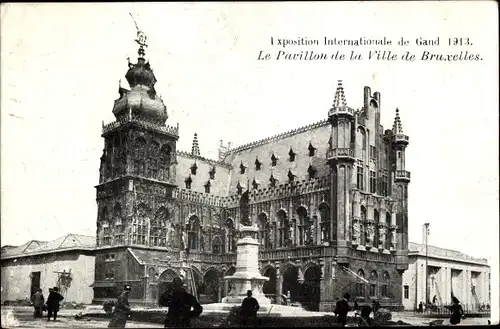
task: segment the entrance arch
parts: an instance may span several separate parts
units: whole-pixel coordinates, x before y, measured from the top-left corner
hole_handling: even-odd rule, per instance
[[[319,311],[320,296],[321,271],[318,265],[312,265],[305,271],[304,275],[304,279],[303,290],[304,296],[303,305],[306,310],[313,311]]]
[[[175,278],[180,276],[177,273],[172,270],[165,270],[160,276],[157,283],[158,285],[158,298],[164,293],[173,289],[172,283],[174,279]]]
[[[301,285],[298,281],[298,269],[294,266],[288,266],[283,274],[282,294],[290,297],[291,302],[299,301],[301,293]]]
[[[263,286],[263,293],[269,298],[274,301],[276,300],[276,290],[277,276],[277,272],[275,268],[271,267],[264,272],[264,276],[268,277],[270,279],[264,283]]]
[[[212,303],[218,303],[219,283],[219,272],[215,269],[211,267],[205,274],[199,288],[200,302],[201,304]]]

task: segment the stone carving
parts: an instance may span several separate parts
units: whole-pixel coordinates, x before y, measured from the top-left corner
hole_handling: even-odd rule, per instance
[[[373,224],[369,222],[366,227],[365,242],[366,245],[369,246],[373,246],[375,232],[373,226]]]
[[[391,232],[391,248],[396,249],[396,231],[394,228]]]
[[[353,220],[353,228],[352,239],[352,243],[360,245],[361,232],[361,229],[359,219],[355,218]]]
[[[386,228],[384,226],[380,226],[379,229],[379,249],[385,249],[386,239]]]

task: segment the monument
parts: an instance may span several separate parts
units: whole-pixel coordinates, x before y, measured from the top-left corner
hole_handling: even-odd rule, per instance
[[[230,290],[227,296],[222,299],[222,302],[226,304],[236,304],[240,305],[247,294],[248,289],[252,291],[252,296],[258,301],[260,306],[267,306],[271,304],[271,300],[266,297],[262,290],[264,283],[270,279],[260,274],[258,263],[259,244],[256,238],[258,229],[255,225],[250,226],[240,225],[241,238],[237,241],[237,253],[236,270],[233,275],[224,277],[224,280],[228,281]]]

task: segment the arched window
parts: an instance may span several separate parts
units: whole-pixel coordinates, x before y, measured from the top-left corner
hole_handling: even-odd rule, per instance
[[[299,219],[299,223],[298,227],[299,231],[299,245],[306,245],[312,237],[311,226],[310,228],[309,222],[310,220],[308,216],[307,210],[303,207],[299,207],[296,211]]]
[[[366,224],[366,217],[367,219],[366,208],[363,206],[361,206],[361,227],[363,228],[361,233],[364,238],[363,245],[367,240],[366,238],[367,232],[364,228]]]
[[[230,218],[228,218],[225,223],[227,235],[227,242],[228,252],[236,252],[237,247],[236,242],[236,233],[233,220]]]
[[[171,152],[171,147],[168,145],[163,145],[160,151],[160,156],[159,173],[160,179],[167,180],[170,178],[170,174]]]
[[[159,158],[159,149],[160,147],[157,141],[152,141],[150,145],[149,156],[149,167],[148,169],[149,173],[149,177],[156,179],[158,178],[158,172],[160,163]]]
[[[378,275],[376,271],[372,271],[370,277],[370,296],[376,296],[377,294],[377,288],[376,290],[377,285]]]
[[[111,230],[108,211],[106,206],[102,209],[101,216],[102,237],[102,244],[100,245],[107,246],[111,245]]]
[[[320,220],[321,226],[321,241],[324,242],[329,242],[330,240],[330,223],[331,225],[330,218],[329,207],[325,203],[321,203],[318,209],[319,211]]]
[[[188,248],[191,250],[197,250],[200,248],[201,226],[199,218],[195,215],[194,215],[190,217],[190,218],[186,228],[188,232]]]
[[[260,245],[262,249],[268,249],[271,247],[270,238],[270,230],[268,218],[267,218],[266,214],[262,213],[258,216],[259,241]]]
[[[358,278],[358,282],[356,284],[356,295],[360,297],[364,297],[365,295],[364,285],[365,283],[363,280]],[[365,278],[365,274],[363,270],[361,269],[359,269],[357,275],[358,273],[358,276],[364,279]]]
[[[221,254],[222,252],[222,245],[221,241],[219,237],[215,237],[212,243],[212,253],[215,254]]]
[[[166,247],[167,224],[168,218],[168,212],[165,207],[161,207],[156,211],[154,218],[151,222],[150,233],[150,246]]]
[[[133,155],[134,153],[134,174],[140,176],[144,176],[145,173],[144,170],[146,154],[146,141],[145,139],[141,137],[137,137],[134,142],[133,151],[134,149]]]
[[[390,279],[389,274],[388,272],[384,272],[383,275],[383,283],[381,289],[382,287],[382,293],[381,293],[383,297],[390,297],[390,291],[389,287]]]
[[[356,157],[362,160],[366,159],[365,158],[366,144],[366,133],[364,128],[360,126],[357,130],[356,139]]]
[[[290,239],[289,228],[290,230],[289,222],[286,214],[284,210],[279,210],[277,213],[277,217],[279,225],[278,243],[278,247],[285,247]]]
[[[114,224],[115,227],[114,232],[115,240],[115,244],[120,245],[125,243],[124,234],[124,229],[122,220],[121,209],[121,204],[117,203],[114,208],[113,212]]]
[[[148,210],[146,205],[140,204],[137,209],[137,214],[136,218],[133,223],[132,232],[132,243],[137,244],[146,245],[146,240],[148,220]]]

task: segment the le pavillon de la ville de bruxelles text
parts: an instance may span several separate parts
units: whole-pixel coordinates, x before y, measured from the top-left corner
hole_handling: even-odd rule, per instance
[[[385,37],[377,39],[361,37],[356,39],[345,39],[324,37],[323,40],[304,37],[293,39],[270,37],[270,45],[281,48],[294,47],[319,46],[351,47],[346,53],[344,48],[338,49],[331,53],[327,53],[313,50],[313,49],[291,52],[284,50],[280,50],[272,54],[261,50],[258,55],[258,60],[304,60],[308,61],[321,60],[360,60],[364,59],[373,60],[383,60],[392,61],[396,60],[413,61],[417,60],[426,61],[479,61],[483,58],[478,54],[469,52],[466,48],[473,45],[473,41],[466,37],[449,37],[444,40],[440,37],[433,38],[429,39],[418,37],[411,41],[401,38],[395,42]],[[383,50],[383,48],[372,48],[375,47],[385,47],[390,47],[399,46],[403,47],[408,46],[413,46],[422,47],[421,54],[414,54],[406,50],[400,53],[393,50]],[[441,46],[449,46],[451,50],[446,53],[442,53],[430,50],[426,47],[438,47]],[[371,47],[369,50],[365,48],[367,52],[360,52],[363,47]]]

